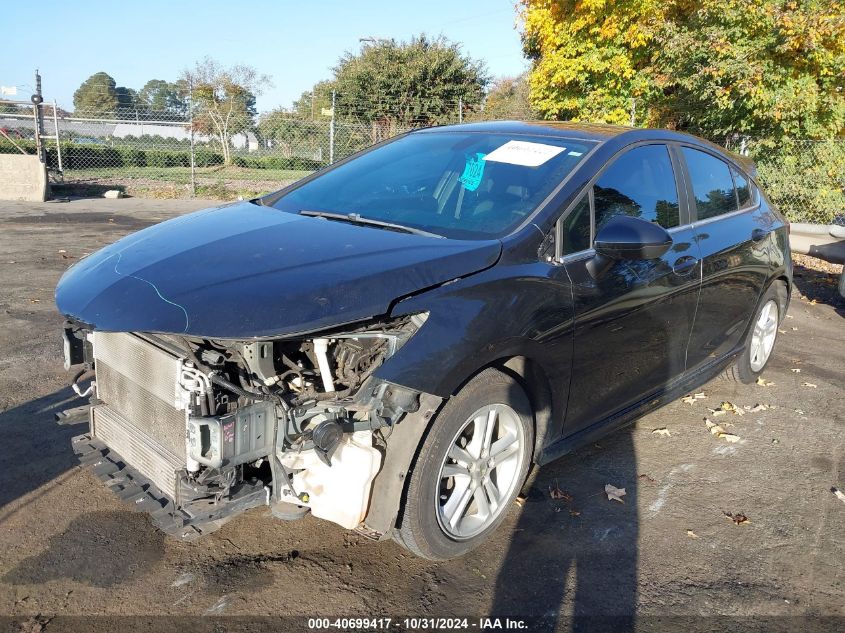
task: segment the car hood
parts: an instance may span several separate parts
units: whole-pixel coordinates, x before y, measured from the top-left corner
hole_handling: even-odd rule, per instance
[[[496,263],[501,251],[500,241],[466,241],[442,239],[296,215],[246,202],[202,211],[166,221],[126,237],[78,262],[63,275],[56,290],[56,303],[61,313],[101,330],[176,333],[213,338],[245,338],[287,335],[332,327],[387,313],[395,299],[486,268]]]

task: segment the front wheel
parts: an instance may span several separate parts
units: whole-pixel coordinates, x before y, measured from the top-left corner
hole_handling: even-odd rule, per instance
[[[504,518],[526,477],[531,460],[534,437],[533,416],[528,398],[515,380],[494,369],[486,369],[469,382],[441,410],[426,437],[411,475],[397,540],[416,555],[433,560],[445,560],[465,554],[482,543]]]

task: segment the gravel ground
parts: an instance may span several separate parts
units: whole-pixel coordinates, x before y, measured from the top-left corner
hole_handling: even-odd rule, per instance
[[[844,616],[845,504],[830,491],[833,486],[845,489],[845,415],[843,321],[845,307],[836,294],[834,273],[804,258],[796,270],[798,287],[765,378],[773,384],[748,386],[715,381],[701,388],[705,396],[689,404],[679,400],[641,419],[637,424],[542,469],[534,490],[522,507],[515,507],[488,545],[461,560],[437,564],[416,559],[391,542],[375,543],[313,518],[287,524],[271,519],[265,509],[253,509],[204,539],[189,544],[172,541],[153,529],[145,515],[132,512],[75,462],[68,440],[82,429],[54,425],[53,413],[74,404],[60,360],[59,317],[51,299],[60,273],[77,258],[146,225],[207,205],[197,200],[96,200],[41,204],[0,203],[0,453],[0,614],[32,618],[33,631],[44,628],[53,614],[170,615],[483,615],[488,613],[557,617],[635,615],[641,623],[660,616],[733,616],[732,627],[752,628],[750,616]],[[741,439],[733,444],[708,432],[703,419],[707,416]],[[627,490],[623,503],[608,500],[602,491],[607,483]],[[710,413],[727,401],[745,413]]]

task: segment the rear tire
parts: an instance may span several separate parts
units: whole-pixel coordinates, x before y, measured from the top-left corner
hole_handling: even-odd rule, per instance
[[[447,402],[429,429],[411,473],[400,525],[393,536],[395,540],[416,555],[431,560],[446,560],[460,556],[479,546],[503,520],[520,490],[531,463],[534,439],[533,414],[529,400],[524,391],[514,379],[490,367],[478,374]]]
[[[781,281],[777,281],[770,286],[761,299],[753,316],[743,351],[732,366],[725,370],[724,377],[731,381],[747,384],[755,383],[763,372],[770,359],[777,339],[778,327],[783,319],[787,303],[786,287]]]

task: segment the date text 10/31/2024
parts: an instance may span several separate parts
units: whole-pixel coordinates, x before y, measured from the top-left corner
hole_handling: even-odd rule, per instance
[[[406,630],[524,630],[529,628],[528,623],[521,619],[501,618],[479,618],[475,619],[465,618],[412,617],[400,618],[376,617],[372,618],[359,617],[355,618],[308,618],[308,628],[312,630],[327,630],[331,629],[348,630],[362,629],[367,630],[396,628]]]

